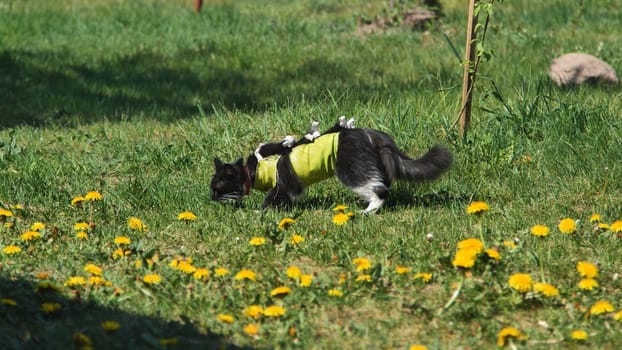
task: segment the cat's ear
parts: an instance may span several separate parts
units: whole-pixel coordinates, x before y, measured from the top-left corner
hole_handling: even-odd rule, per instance
[[[215,167],[217,170],[222,168],[224,165],[224,164],[219,158],[215,158],[214,161]]]
[[[233,165],[237,167],[243,167],[244,163],[243,165],[243,158],[239,157],[241,158],[239,158],[235,161]]]

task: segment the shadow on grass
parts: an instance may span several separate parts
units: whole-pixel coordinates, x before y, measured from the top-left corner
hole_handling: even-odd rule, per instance
[[[230,110],[259,111],[300,98],[310,100],[326,98],[327,91],[356,91],[356,99],[367,100],[385,92],[387,84],[400,91],[416,90],[416,83],[411,80],[402,81],[395,77],[383,77],[384,72],[377,72],[378,78],[373,81],[357,80],[357,68],[346,62],[335,62],[326,57],[304,58],[288,67],[259,67],[252,57],[245,57],[235,52],[223,53],[221,48],[209,46],[203,49],[179,51],[170,57],[160,53],[143,51],[87,63],[72,57],[73,52],[14,50],[0,50],[0,127],[13,127],[19,125],[45,126],[49,124],[67,126],[104,120],[114,121],[127,120],[138,117],[154,119],[165,122],[200,114],[199,103],[209,114],[212,106],[221,106]],[[225,62],[214,63],[205,58],[214,52],[233,56]]]
[[[212,68],[209,79],[200,79],[196,73],[186,68],[176,67],[164,57],[146,53],[141,53],[91,65],[66,63],[62,54],[56,52],[0,51],[0,98],[3,102],[0,106],[0,126],[10,127],[22,124],[40,126],[49,123],[71,125],[77,122],[92,122],[106,119],[114,121],[140,116],[169,121],[198,113],[196,102],[201,96],[208,96],[207,105],[220,101],[227,106],[253,106],[253,97],[246,94],[256,83],[239,72]]]
[[[239,349],[215,334],[204,334],[186,320],[176,322],[124,312],[83,300],[77,295],[71,299],[64,296],[50,288],[39,288],[33,283],[21,278],[14,279],[0,276],[0,344],[1,349],[60,349],[87,348],[84,340],[79,339],[78,333],[86,335],[95,349],[163,349],[167,348],[190,349]],[[118,322],[121,327],[115,331],[107,331],[102,328],[102,322],[111,320]],[[58,304],[60,308],[56,311],[47,313],[42,310],[42,303]]]
[[[402,210],[411,207],[444,207],[453,206],[457,203],[464,204],[469,202],[470,196],[463,194],[452,193],[446,190],[441,190],[436,192],[420,193],[422,191],[415,189],[416,185],[408,184],[398,184],[390,189],[390,194],[380,211],[389,211],[389,212]],[[316,194],[304,196],[292,209],[330,209],[336,204],[340,204],[345,201],[351,203],[357,203],[358,207],[351,207],[350,210],[361,210],[365,209],[365,203],[357,196],[353,194],[328,192],[321,194]]]

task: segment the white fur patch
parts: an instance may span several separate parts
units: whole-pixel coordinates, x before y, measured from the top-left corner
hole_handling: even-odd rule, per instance
[[[386,187],[381,181],[377,180],[372,180],[365,185],[351,189],[359,195],[368,202],[368,207],[361,212],[366,214],[374,212],[380,208],[384,204],[384,199],[379,198],[373,189],[380,187]]]

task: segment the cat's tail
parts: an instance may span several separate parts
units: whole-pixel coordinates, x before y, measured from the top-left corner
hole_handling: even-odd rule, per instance
[[[410,159],[403,154],[396,155],[395,160],[396,164],[396,177],[402,180],[415,181],[432,180],[440,176],[450,168],[453,162],[453,157],[450,151],[440,145],[435,145],[425,154],[419,158],[415,159]]]

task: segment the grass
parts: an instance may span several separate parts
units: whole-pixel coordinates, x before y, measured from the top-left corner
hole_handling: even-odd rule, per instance
[[[464,39],[466,9],[460,1],[443,1],[443,22],[423,33],[397,29],[363,38],[355,35],[356,16],[382,14],[384,2],[323,0],[303,1],[211,1],[199,15],[192,11],[192,2],[55,0],[42,3],[0,0],[0,208],[11,211],[0,230],[0,248],[21,247],[19,254],[0,253],[0,343],[9,348],[83,348],[90,342],[94,348],[215,348],[219,347],[284,348],[408,348],[417,342],[433,349],[496,347],[499,331],[511,325],[529,337],[513,343],[528,348],[619,348],[621,323],[612,316],[622,309],[618,233],[594,231],[591,215],[599,212],[607,225],[622,219],[620,89],[600,86],[558,90],[545,74],[552,57],[575,50],[595,54],[619,69],[621,61],[619,2],[602,0],[583,3],[526,1],[497,3],[488,43],[496,55],[481,66],[473,125],[465,141],[452,126],[459,108],[461,66],[444,36],[460,49]],[[354,212],[364,204],[333,180],[312,187],[292,211],[260,211],[262,193],[252,193],[240,207],[226,206],[209,201],[213,157],[232,160],[253,150],[258,143],[304,132],[312,119],[328,125],[340,115],[356,116],[358,125],[388,131],[409,154],[418,155],[437,142],[447,145],[456,156],[453,170],[436,182],[416,185],[397,184],[379,215],[359,216],[342,226],[332,224],[334,206],[345,203]],[[457,243],[472,236],[502,255],[497,263],[481,253],[474,267],[460,270],[453,265]],[[514,273],[528,273],[535,282],[547,281],[558,288],[558,297],[515,291],[507,281]],[[598,263],[598,288],[588,292],[579,288],[578,261]],[[73,275],[88,278],[87,262],[100,266],[109,285],[65,285]],[[251,305],[283,305],[285,316],[251,319],[242,310]],[[209,269],[209,277],[196,279],[170,263],[192,257],[192,267]],[[307,288],[285,274],[291,265],[314,277]],[[72,207],[71,199],[97,190],[104,199]],[[561,234],[556,226],[564,217],[578,221],[575,234]],[[479,216],[465,213],[469,203],[484,200],[491,209]],[[38,239],[25,242],[21,237],[37,221],[45,224]],[[600,299],[612,303],[615,311],[594,315],[589,310]],[[114,256],[119,235],[131,238],[126,257]],[[257,281],[238,281],[233,276],[243,268],[255,271]],[[542,239],[529,234],[535,224],[547,225],[552,233]],[[76,238],[75,223],[90,222],[87,239]],[[139,217],[148,227],[140,232],[128,227],[128,218]],[[358,272],[352,259],[369,258],[372,268]],[[292,293],[283,297],[270,297],[271,290],[287,285]],[[181,212],[192,211],[198,219],[186,223],[176,219]],[[576,328],[589,332],[585,342],[570,338]],[[248,336],[243,327],[259,323],[259,336]],[[120,323],[117,332],[100,327],[106,319]],[[285,231],[276,226],[287,216],[297,220]],[[146,283],[143,276],[156,273],[162,278],[159,284]],[[60,309],[49,312],[41,310],[42,303],[59,303]],[[433,274],[429,282],[413,278],[419,271]],[[249,245],[254,236],[267,239],[263,246]],[[306,240],[294,246],[289,240],[295,233]],[[215,276],[218,267],[228,268],[230,275]],[[344,292],[341,297],[327,295],[332,288]],[[403,275],[396,272],[397,265],[411,269]]]

